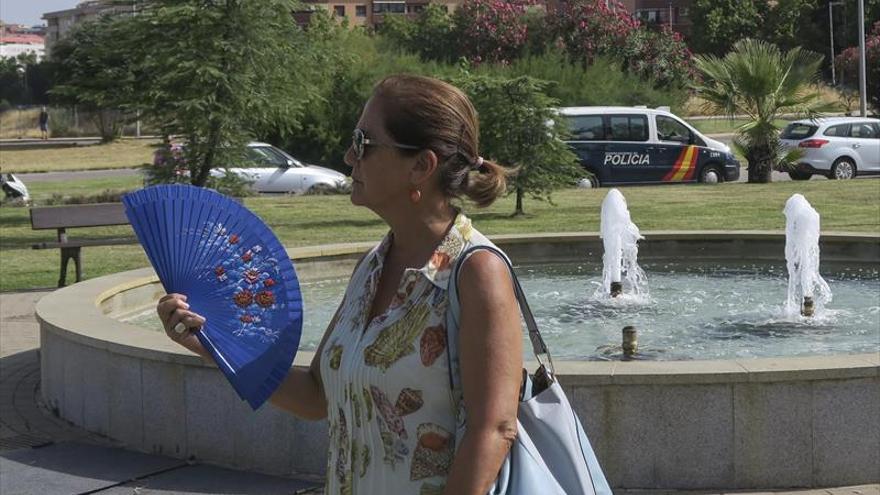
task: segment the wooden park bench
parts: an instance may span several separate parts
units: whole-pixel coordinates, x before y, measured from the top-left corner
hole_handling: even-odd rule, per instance
[[[75,264],[76,282],[82,281],[81,248],[89,246],[102,246],[132,244],[137,244],[138,240],[134,237],[110,239],[86,240],[72,240],[67,237],[66,229],[73,228],[125,225],[130,223],[125,214],[122,203],[104,203],[100,204],[75,205],[52,207],[39,207],[30,209],[31,226],[33,230],[50,229],[57,229],[57,242],[42,242],[31,245],[33,249],[52,249],[59,248],[61,252],[60,278],[58,283],[58,287],[66,286],[66,273],[69,260],[73,259]]]

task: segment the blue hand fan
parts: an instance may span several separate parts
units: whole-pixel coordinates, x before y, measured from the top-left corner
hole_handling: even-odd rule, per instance
[[[294,267],[282,245],[260,218],[235,201],[212,190],[186,185],[159,185],[135,191],[122,197],[127,216],[166,292],[186,294],[191,310],[206,317],[206,325],[196,334],[241,398],[257,409],[267,400],[287,375],[299,345],[303,318],[302,297]]]

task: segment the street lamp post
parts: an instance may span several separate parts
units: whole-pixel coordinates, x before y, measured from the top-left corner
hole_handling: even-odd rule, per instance
[[[833,7],[839,5],[843,5],[844,2],[840,1],[836,2],[828,2],[829,20],[830,44],[831,66],[832,86],[836,86],[835,54],[834,45],[834,34],[833,11]]]
[[[867,116],[867,97],[866,72],[865,30],[864,0],[859,0],[858,5],[859,10],[858,14],[859,50],[859,77],[860,99],[860,114],[863,118]]]

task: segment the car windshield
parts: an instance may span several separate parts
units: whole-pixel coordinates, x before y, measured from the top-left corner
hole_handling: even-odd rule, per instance
[[[298,161],[287,156],[274,148],[266,146],[252,146],[247,148],[246,154],[248,161],[252,162],[256,166],[302,166]],[[293,163],[288,163],[289,159]]]
[[[812,136],[818,128],[818,126],[802,123],[791,123],[783,131],[781,137],[783,139],[803,139]]]

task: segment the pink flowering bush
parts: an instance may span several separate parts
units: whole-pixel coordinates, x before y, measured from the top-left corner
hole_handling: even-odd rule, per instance
[[[528,37],[528,30],[525,14],[529,7],[536,4],[536,0],[466,0],[454,11],[453,20],[461,54],[474,64],[490,62],[507,64],[521,55],[526,45]]]
[[[552,20],[553,28],[564,48],[573,60],[589,65],[599,56],[605,56],[620,62],[624,68],[636,73],[641,77],[651,79],[661,86],[680,85],[692,80],[696,72],[693,65],[692,56],[680,34],[665,27],[659,31],[650,29],[634,19],[621,2],[610,8],[604,0],[585,0],[578,2],[562,3],[554,14],[548,17]]]
[[[866,38],[866,62],[867,96],[868,102],[875,112],[880,113],[880,75],[880,20],[873,24],[870,32]],[[845,81],[848,86],[858,88],[859,66],[859,54],[858,45],[848,48],[836,57],[835,64],[840,73],[841,80]]]
[[[625,68],[636,73],[641,77],[651,79],[659,86],[685,85],[697,79],[697,73],[693,59],[693,55],[678,32],[672,31],[667,25],[659,31],[643,28],[634,29],[626,39],[623,52],[623,63]]]
[[[623,54],[627,39],[639,26],[639,22],[631,17],[622,4],[618,3],[616,9],[609,8],[604,0],[587,0],[579,2],[563,2],[558,6],[554,15],[548,16],[555,32],[570,55],[586,65],[591,64],[595,57],[601,55],[619,56]]]

